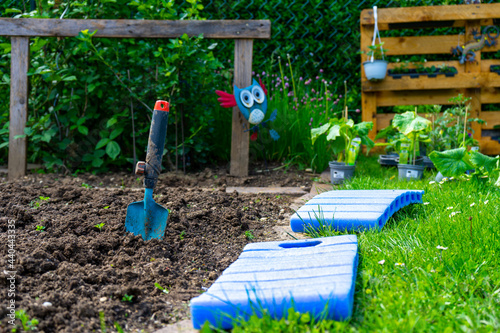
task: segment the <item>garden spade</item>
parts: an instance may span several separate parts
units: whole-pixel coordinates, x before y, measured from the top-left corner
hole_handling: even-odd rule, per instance
[[[169,107],[169,102],[158,100],[155,105],[150,130],[147,151],[146,161],[139,161],[136,166],[135,173],[138,175],[145,175],[144,183],[145,189],[145,195],[143,201],[134,202],[128,205],[125,223],[126,231],[133,233],[135,235],[141,235],[144,240],[149,240],[153,238],[161,239],[163,237],[167,223],[169,211],[165,208],[154,201],[153,196],[153,190],[156,185],[161,169],[162,158],[167,130]]]

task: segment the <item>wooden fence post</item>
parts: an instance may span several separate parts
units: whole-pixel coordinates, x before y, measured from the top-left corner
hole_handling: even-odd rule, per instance
[[[29,37],[11,37],[11,80],[10,103],[9,149],[8,166],[8,173],[9,179],[14,179],[26,175],[27,165],[27,137],[15,139],[15,136],[24,134],[24,129],[26,125],[28,113],[28,79],[27,74],[29,63]]]
[[[238,107],[234,107],[232,114],[232,128],[231,151],[230,175],[240,177],[244,177],[248,176],[249,160],[249,132],[243,132],[249,125],[247,121],[242,115]],[[234,84],[240,88],[248,87],[252,81],[252,67],[253,39],[235,39],[235,46],[234,69]]]

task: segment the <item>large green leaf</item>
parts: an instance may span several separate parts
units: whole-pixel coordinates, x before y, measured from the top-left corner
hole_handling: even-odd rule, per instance
[[[468,170],[475,168],[470,162],[465,148],[458,148],[440,152],[434,151],[428,156],[432,161],[438,170],[443,176],[448,177],[457,177],[464,174]]]
[[[359,136],[363,136],[368,135],[368,133],[372,130],[373,126],[373,122],[360,122],[362,123],[355,124],[354,127]]]
[[[330,126],[330,123],[327,123],[322,126],[318,128],[315,128],[311,129],[311,134],[312,144],[314,145],[315,142],[317,138],[328,130]]]
[[[470,151],[469,154],[471,163],[474,167],[476,169],[490,173],[499,168],[499,161],[500,157],[496,156],[495,158],[484,155],[476,151]]]
[[[341,131],[341,127],[339,124],[335,124],[330,128],[327,136],[327,140],[329,141],[333,141],[337,139],[341,134],[340,131]]]
[[[402,133],[406,136],[411,133],[421,132],[425,132],[430,129],[431,122],[428,120],[415,114],[413,111],[408,111],[403,114],[399,114],[395,115],[393,122],[393,126],[395,127]]]
[[[116,159],[116,157],[120,154],[121,150],[121,149],[119,145],[116,141],[111,141],[107,144],[106,148],[106,152],[112,159]]]

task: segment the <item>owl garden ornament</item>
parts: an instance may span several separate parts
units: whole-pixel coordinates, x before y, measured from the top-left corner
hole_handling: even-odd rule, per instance
[[[237,106],[244,117],[253,126],[248,130],[252,131],[251,139],[255,141],[257,138],[260,127],[264,128],[268,128],[268,122],[273,122],[276,118],[277,110],[274,110],[269,119],[264,121],[267,109],[267,91],[260,79],[259,80],[259,84],[254,78],[251,86],[241,89],[234,85],[234,94],[216,90],[216,94],[219,96],[218,100],[221,104],[222,107],[228,108]],[[269,131],[270,135],[275,141],[279,139],[278,133],[275,130],[271,129]]]

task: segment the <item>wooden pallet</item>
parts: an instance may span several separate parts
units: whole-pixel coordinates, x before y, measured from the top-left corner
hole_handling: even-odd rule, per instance
[[[429,29],[447,27],[464,27],[465,34],[453,35],[393,37],[381,38],[388,55],[421,55],[450,54],[450,61],[427,62],[426,66],[445,64],[457,68],[458,72],[453,78],[440,75],[435,78],[424,77],[414,78],[406,77],[395,79],[389,76],[377,84],[366,80],[363,67],[361,65],[362,87],[362,121],[374,121],[374,130],[370,134],[373,139],[377,131],[387,126],[392,118],[392,114],[377,113],[377,107],[382,106],[440,104],[444,105],[451,104],[448,100],[460,93],[471,98],[471,117],[485,119],[486,125],[473,124],[474,136],[480,143],[482,152],[488,154],[500,154],[500,143],[482,135],[482,129],[492,129],[500,124],[500,111],[481,111],[482,104],[491,104],[500,103],[500,75],[490,72],[490,65],[500,65],[500,60],[481,60],[481,52],[496,52],[500,50],[500,46],[485,47],[480,51],[475,51],[477,62],[460,65],[458,60],[452,60],[451,48],[472,40],[472,30],[481,31],[484,26],[497,25],[496,19],[500,19],[500,3],[494,4],[438,6],[421,7],[387,8],[378,9],[378,26],[380,31],[403,29]],[[371,43],[374,29],[373,9],[364,9],[361,14],[360,20],[361,30],[361,49],[366,50]],[[361,55],[361,63],[368,60],[367,55]],[[394,68],[397,64],[389,62],[388,69]]]

